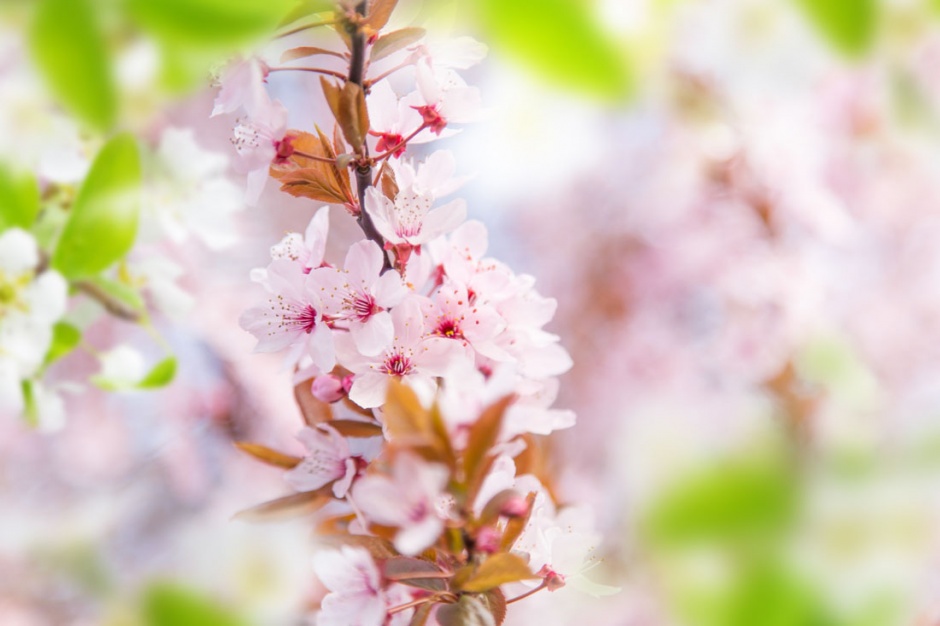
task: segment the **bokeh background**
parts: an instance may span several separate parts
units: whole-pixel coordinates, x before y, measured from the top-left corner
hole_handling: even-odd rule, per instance
[[[576,410],[579,424],[545,446],[561,499],[592,504],[605,539],[594,578],[624,590],[600,601],[566,588],[515,607],[511,624],[643,626],[936,626],[940,612],[940,5],[924,0],[547,0],[536,2],[402,0],[394,25],[424,24],[436,39],[471,34],[491,47],[489,58],[466,77],[482,91],[488,115],[441,145],[455,151],[461,171],[475,176],[463,189],[471,214],[491,228],[491,254],[536,277],[541,292],[559,299],[554,330],[574,356],[574,369],[563,378],[559,405]],[[231,519],[238,510],[287,492],[279,473],[238,454],[231,442],[247,438],[290,451],[301,423],[280,361],[256,355],[236,319],[259,295],[247,276],[286,230],[302,230],[317,206],[268,190],[257,208],[230,204],[175,238],[153,235],[167,204],[187,224],[186,189],[203,183],[159,160],[166,129],[189,129],[202,150],[231,156],[232,117],[209,118],[215,92],[206,79],[231,55],[255,52],[275,58],[291,44],[335,44],[328,32],[304,32],[268,48],[259,41],[278,21],[279,2],[200,0],[7,0],[0,3],[0,161],[56,180],[81,179],[104,128],[128,128],[152,148],[153,214],[133,254],[137,262],[169,257],[182,269],[149,295],[162,306],[155,325],[181,363],[174,384],[160,391],[111,393],[68,382],[100,365],[81,349],[48,372],[66,399],[66,424],[54,433],[39,432],[14,418],[0,420],[0,625],[233,626],[300,624],[320,593],[310,567],[310,519],[255,525]],[[278,75],[270,77],[269,90],[292,110],[292,127],[308,129],[323,115],[315,78]],[[152,335],[130,324],[105,319],[86,330],[84,341],[102,350],[124,345],[149,358],[161,352]],[[339,209],[332,214],[334,254],[356,233]],[[69,60],[80,57],[97,70],[78,76]]]

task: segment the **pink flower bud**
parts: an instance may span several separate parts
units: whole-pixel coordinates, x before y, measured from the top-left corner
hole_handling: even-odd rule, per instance
[[[550,592],[555,591],[565,586],[565,577],[551,569],[549,565],[544,565],[536,575],[542,578],[546,587]]]
[[[500,510],[500,515],[511,518],[516,517],[523,517],[528,514],[529,506],[525,498],[519,497],[513,497],[506,501],[502,506]]]
[[[500,549],[501,535],[497,529],[491,526],[484,526],[477,534],[475,541],[476,549],[481,552],[491,554],[496,552]]]
[[[332,403],[339,401],[346,395],[347,390],[342,379],[333,375],[330,374],[316,377],[313,382],[311,388],[311,392],[314,397],[323,402]]]

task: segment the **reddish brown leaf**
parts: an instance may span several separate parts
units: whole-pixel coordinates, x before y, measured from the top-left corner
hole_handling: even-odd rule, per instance
[[[358,154],[365,141],[366,134],[370,126],[364,91],[358,84],[351,82],[346,82],[340,92],[338,109],[334,113],[346,140]]]
[[[333,500],[332,493],[332,484],[320,489],[321,490],[293,494],[281,498],[275,499],[236,513],[234,519],[252,522],[276,521],[299,516],[312,514]]]
[[[347,58],[344,54],[328,49],[311,46],[301,46],[286,50],[282,55],[280,59],[281,63],[286,63],[300,59],[320,55],[325,55],[334,56],[342,58]]]
[[[383,571],[386,579],[435,592],[446,590],[446,583],[441,570],[434,564],[423,559],[400,556],[387,560],[383,565]]]
[[[499,400],[485,409],[477,420],[470,428],[463,466],[465,480],[467,484],[468,502],[472,502],[489,468],[486,460],[497,440],[501,429],[505,412],[509,405],[514,401],[515,397],[510,395]]]
[[[393,202],[398,195],[399,189],[394,172],[389,168],[384,168],[383,164],[383,171],[381,179],[381,188],[384,195]]]
[[[487,606],[493,616],[497,626],[500,626],[505,620],[507,612],[507,604],[505,596],[498,587],[489,591],[485,594],[481,598]]]
[[[346,201],[353,201],[353,196],[351,188],[349,172],[346,167],[339,167],[336,163],[337,154],[329,140],[319,127],[316,127],[322,150],[326,157],[333,160],[333,163],[327,164],[331,169],[335,180],[339,183],[339,187],[342,193],[346,197]]]
[[[365,535],[351,535],[343,533],[344,534],[326,535],[322,535],[317,538],[318,546],[338,548],[345,545],[364,548],[376,560],[384,560],[399,556],[397,552],[390,541],[377,537]]]
[[[408,27],[385,34],[379,37],[373,45],[369,59],[373,62],[380,60],[418,41],[426,35],[425,29],[418,27]]]
[[[321,86],[327,103],[334,117],[337,121],[339,120],[340,102],[340,87],[330,80],[325,77],[321,76],[320,79]]]
[[[355,438],[367,438],[371,437],[382,436],[383,432],[381,426],[377,424],[358,420],[332,420],[329,424],[344,436]]]
[[[521,557],[507,552],[503,552],[491,556],[469,573],[464,568],[454,576],[453,583],[456,588],[467,592],[476,593],[485,592],[505,584],[535,578],[525,561]]]
[[[305,423],[309,426],[313,427],[320,423],[331,421],[333,417],[332,407],[329,404],[321,401],[314,397],[311,390],[312,378],[297,384],[294,388],[294,394],[296,402],[301,412]]]
[[[372,0],[370,3],[365,24],[375,31],[382,29],[387,23],[391,15],[397,4],[398,0]]]
[[[524,530],[531,516],[533,506],[536,496],[536,492],[531,492],[526,496],[527,508],[526,516],[508,519],[501,541],[500,549],[504,551],[510,550]]]
[[[298,465],[303,459],[300,457],[284,454],[260,444],[245,442],[235,442],[236,447],[257,459],[267,464],[286,469],[292,469]]]

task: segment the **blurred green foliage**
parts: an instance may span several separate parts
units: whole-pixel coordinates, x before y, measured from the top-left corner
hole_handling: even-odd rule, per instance
[[[15,173],[0,164],[0,232],[12,227],[19,227],[25,229],[31,228],[37,217],[40,207],[40,198],[38,185],[34,175],[27,173]]]
[[[99,130],[106,130],[112,126],[117,117],[117,96],[108,48],[93,6],[88,0],[41,0],[38,5],[30,33],[31,51],[54,95],[76,116]]]
[[[68,278],[77,278],[97,274],[120,260],[132,247],[136,237],[140,208],[141,165],[136,139],[131,134],[121,134],[109,141],[98,154],[78,194],[52,258],[52,266]]]
[[[870,50],[875,38],[878,13],[878,0],[798,0],[799,5],[820,34],[837,50],[849,56],[860,56]]]
[[[153,584],[145,590],[142,603],[145,626],[244,626],[248,623],[243,621],[233,612],[217,601],[187,587],[169,582],[161,582]]]
[[[665,492],[650,509],[645,521],[645,531],[650,541],[661,547],[680,547],[698,543],[729,542],[733,543],[777,537],[786,531],[796,516],[798,504],[796,486],[791,468],[772,456],[732,458],[701,469],[678,482]]]
[[[500,0],[480,0],[473,5],[484,32],[487,42],[509,55],[537,75],[559,85],[608,100],[616,100],[628,95],[632,87],[632,72],[625,54],[611,37],[604,32],[595,18],[591,4],[580,0],[518,0],[511,2]]]

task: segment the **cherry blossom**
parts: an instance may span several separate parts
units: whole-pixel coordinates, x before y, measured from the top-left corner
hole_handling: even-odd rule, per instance
[[[271,295],[266,305],[250,309],[243,314],[240,321],[241,327],[253,334],[258,341],[256,352],[276,352],[290,347],[289,362],[294,364],[304,355],[310,356],[316,366],[325,372],[331,370],[335,362],[332,333],[323,317],[323,307],[318,294],[299,265],[288,260],[277,260],[268,267],[264,285]]]
[[[219,82],[221,86],[215,102],[211,117],[244,109],[250,117],[255,117],[268,105],[270,100],[264,86],[269,70],[265,63],[256,58],[251,58],[234,62],[225,68]]]
[[[323,550],[316,553],[313,560],[314,570],[320,580],[331,592],[323,599],[317,619],[318,626],[382,626],[386,623],[387,605],[383,590],[380,572],[368,552],[360,548],[344,546],[337,550]]]
[[[393,270],[382,274],[384,253],[374,242],[363,240],[353,245],[347,254],[344,269],[322,268],[311,272],[311,281],[319,288],[325,314],[336,320],[346,320],[357,349],[365,356],[374,356],[392,341],[394,330],[389,310],[400,302],[408,293],[399,273]]]
[[[304,428],[297,437],[307,449],[308,453],[300,464],[284,476],[287,481],[296,491],[313,491],[333,481],[333,492],[336,498],[343,498],[356,478],[364,468],[367,462],[363,455],[351,452],[350,443],[328,424],[320,424],[313,428]]]
[[[355,374],[349,396],[352,401],[364,408],[374,408],[384,404],[389,378],[393,377],[417,386],[434,387],[434,377],[446,375],[448,367],[455,359],[466,358],[466,350],[455,342],[446,339],[426,336],[419,297],[413,295],[401,302],[391,313],[394,337],[373,356],[361,354],[353,342],[342,336],[337,337],[337,351],[341,364]]]
[[[425,124],[435,133],[440,134],[450,123],[468,123],[478,120],[481,101],[478,89],[467,86],[457,73],[448,69],[432,69],[426,61],[419,61],[416,65],[416,77],[419,99],[416,109],[421,115]]]
[[[247,184],[246,191],[246,201],[254,206],[259,199],[267,181],[270,164],[285,161],[293,152],[291,137],[287,133],[288,112],[280,101],[271,101],[263,104],[252,117],[239,119],[234,129],[232,142],[239,156],[238,166],[246,175]]]
[[[353,490],[353,498],[363,514],[373,522],[399,528],[394,540],[395,548],[404,555],[415,555],[433,544],[443,531],[444,523],[437,511],[438,500],[448,480],[449,472],[443,466],[427,463],[410,454],[402,454],[395,458],[391,476],[371,474],[359,480]]]

